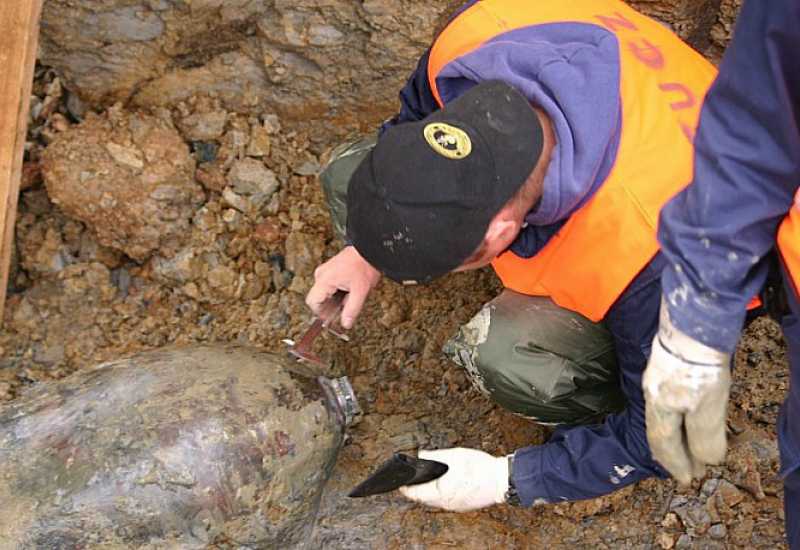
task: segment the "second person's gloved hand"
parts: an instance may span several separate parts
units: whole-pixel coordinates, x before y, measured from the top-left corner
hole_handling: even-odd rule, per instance
[[[436,480],[421,484],[401,487],[399,492],[411,500],[433,507],[451,511],[466,512],[505,502],[506,494],[509,488],[509,465],[508,457],[496,457],[482,451],[465,448],[452,448],[448,449],[418,452],[419,458],[438,461],[447,464],[449,468],[448,472]]]
[[[731,382],[730,365],[731,355],[702,344],[678,330],[672,324],[665,301],[662,299],[659,329],[653,343],[651,355],[643,379],[646,408],[647,437],[653,457],[681,483],[688,484],[693,477],[702,477],[706,464],[718,464],[724,460],[727,447],[726,436],[727,404]]]

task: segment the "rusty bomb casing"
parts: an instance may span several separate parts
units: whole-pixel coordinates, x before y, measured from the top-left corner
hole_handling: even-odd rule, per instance
[[[197,346],[148,352],[78,372],[62,380],[37,386],[0,410],[0,549],[55,548],[205,548],[209,546],[241,548],[303,548],[310,537],[323,487],[330,474],[343,441],[345,425],[356,404],[346,379],[330,380],[298,375],[298,366],[290,358],[241,347]]]

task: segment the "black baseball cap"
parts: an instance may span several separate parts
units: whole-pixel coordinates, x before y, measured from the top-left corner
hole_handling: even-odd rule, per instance
[[[400,124],[387,130],[352,175],[347,194],[347,235],[360,254],[374,267],[395,281],[424,283],[451,271],[463,263],[479,246],[493,217],[516,194],[537,164],[543,148],[543,132],[539,119],[527,99],[514,88],[501,81],[482,82],[421,121]]]

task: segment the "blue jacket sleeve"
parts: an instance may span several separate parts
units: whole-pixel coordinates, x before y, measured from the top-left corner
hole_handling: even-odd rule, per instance
[[[644,270],[640,273],[612,307],[603,321],[613,336],[619,371],[620,386],[627,400],[625,411],[608,416],[602,424],[560,428],[546,444],[518,449],[514,456],[513,478],[522,503],[527,506],[540,503],[552,503],[592,498],[610,493],[625,486],[653,476],[665,477],[666,473],[652,458],[646,436],[644,399],[641,380],[651,349],[651,343],[657,330],[661,292],[660,278],[664,267],[664,258],[658,253]]]
[[[687,334],[712,347],[729,352],[735,348],[743,322],[747,303],[760,290],[766,276],[765,256],[773,246],[778,225],[791,206],[794,193],[800,183],[800,5],[797,0],[748,0],[742,9],[732,42],[722,61],[718,78],[710,90],[702,111],[695,143],[695,171],[692,183],[665,206],[660,215],[659,239],[668,261],[662,283],[670,314],[676,326]]]

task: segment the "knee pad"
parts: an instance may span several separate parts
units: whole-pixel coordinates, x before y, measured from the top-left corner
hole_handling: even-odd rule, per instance
[[[508,410],[543,424],[564,425],[594,422],[608,414],[623,409],[625,401],[619,386],[617,366],[612,337],[602,324],[594,323],[577,313],[561,308],[548,298],[527,296],[507,290],[486,305],[445,344],[444,353],[457,364],[465,368],[474,385],[483,393]]]

